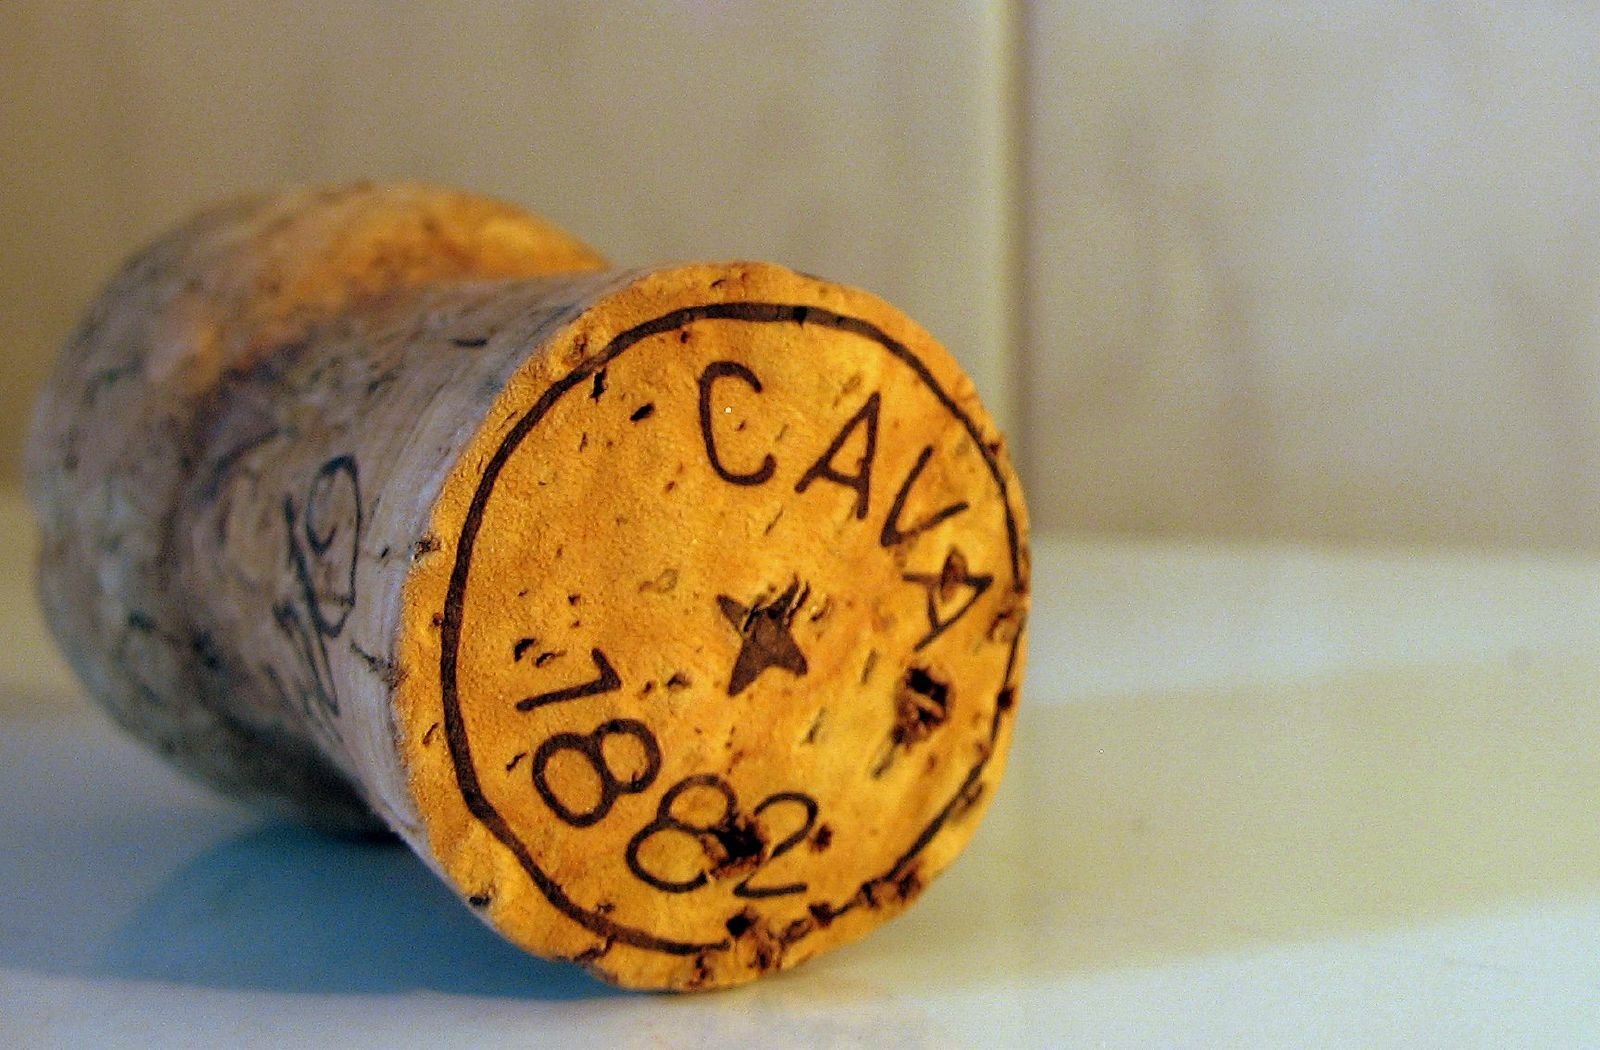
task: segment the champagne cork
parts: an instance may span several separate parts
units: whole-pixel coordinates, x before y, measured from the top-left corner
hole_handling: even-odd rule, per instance
[[[394,831],[494,929],[525,949],[632,988],[691,989],[736,985],[854,939],[903,909],[966,844],[1002,775],[1023,665],[1028,586],[1025,507],[1001,439],[959,366],[915,323],[874,296],[767,264],[737,262],[619,271],[569,235],[508,205],[430,186],[366,184],[245,199],[202,213],[127,262],[73,333],[37,406],[27,455],[28,485],[43,531],[39,592],[54,633],[88,690],[128,729],[180,768],[231,794],[347,833]]]

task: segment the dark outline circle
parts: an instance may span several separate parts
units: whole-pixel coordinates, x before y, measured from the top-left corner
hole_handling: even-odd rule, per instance
[[[726,302],[678,309],[632,327],[613,338],[604,349],[550,385],[512,427],[485,466],[463,520],[442,613],[440,679],[445,734],[458,785],[469,812],[512,852],[527,875],[553,907],[581,926],[609,940],[644,949],[683,956],[730,948],[732,941],[696,942],[675,940],[623,925],[579,905],[541,868],[501,814],[487,800],[474,767],[461,709],[457,680],[466,591],[472,555],[489,499],[501,473],[524,439],[564,395],[641,341],[704,320],[729,320],[761,324],[815,324],[868,338],[908,366],[971,437],[999,490],[1005,514],[1013,591],[1022,585],[1019,531],[1006,478],[975,424],[910,349],[867,321],[815,307],[763,302]],[[863,881],[862,891],[893,881],[942,828],[953,811],[967,799],[993,754],[992,745],[972,768],[955,793],[885,874]],[[989,743],[994,744],[1005,710],[998,698],[1010,685],[1025,624],[1020,624],[1011,646],[991,722]],[[830,911],[834,917],[851,909],[864,894]]]

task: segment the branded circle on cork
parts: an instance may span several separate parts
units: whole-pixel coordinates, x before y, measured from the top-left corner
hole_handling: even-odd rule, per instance
[[[430,186],[365,184],[252,198],[207,211],[128,262],[71,337],[35,414],[27,471],[44,538],[39,589],[54,631],[89,690],[127,727],[178,765],[228,792],[341,830],[397,832],[484,920],[517,945],[629,987],[695,990],[741,983],[854,939],[903,909],[966,845],[1003,771],[1022,672],[1028,581],[1026,510],[1000,436],[953,359],[905,315],[870,295],[768,264],[736,262],[617,271],[565,233],[504,204]]]

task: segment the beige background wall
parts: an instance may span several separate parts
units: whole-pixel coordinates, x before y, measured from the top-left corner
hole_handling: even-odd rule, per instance
[[[14,478],[22,405],[79,310],[124,254],[190,210],[219,196],[293,182],[379,177],[424,178],[498,195],[545,213],[626,266],[679,259],[763,258],[869,288],[914,315],[964,359],[993,403],[1009,402],[1004,332],[1010,309],[1004,121],[1005,11],[985,4],[653,2],[314,2],[5,0],[0,6],[0,241],[0,304],[19,381],[5,384],[4,471]]]
[[[961,356],[1014,432],[1042,524],[1097,529],[1490,544],[1600,545],[1600,12],[1539,2],[1506,15],[1482,0],[1428,4],[1214,5],[1057,3],[555,3],[118,3],[15,0],[0,5],[0,315],[7,319],[7,380],[0,391],[0,481],[13,481],[26,400],[76,313],[123,253],[198,204],[227,193],[296,181],[406,175],[486,190],[542,210],[628,264],[689,257],[762,256],[874,289],[917,316]]]
[[[1050,519],[1097,527],[1436,541],[1600,546],[1600,9],[1580,4],[1495,5],[1477,0],[1421,4],[1107,4],[1084,2],[1039,4],[1027,34],[1030,95],[1027,433],[1037,501]]]

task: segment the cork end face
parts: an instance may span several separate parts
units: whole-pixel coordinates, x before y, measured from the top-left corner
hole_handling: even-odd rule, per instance
[[[448,479],[406,589],[399,652],[408,672],[396,696],[402,750],[434,860],[464,898],[508,938],[543,956],[570,959],[615,984],[690,990],[742,983],[853,939],[904,908],[967,842],[1002,773],[1022,667],[1027,584],[1026,513],[998,435],[960,369],[925,333],[878,299],[766,265],[691,266],[648,274],[589,308],[516,376]]]

